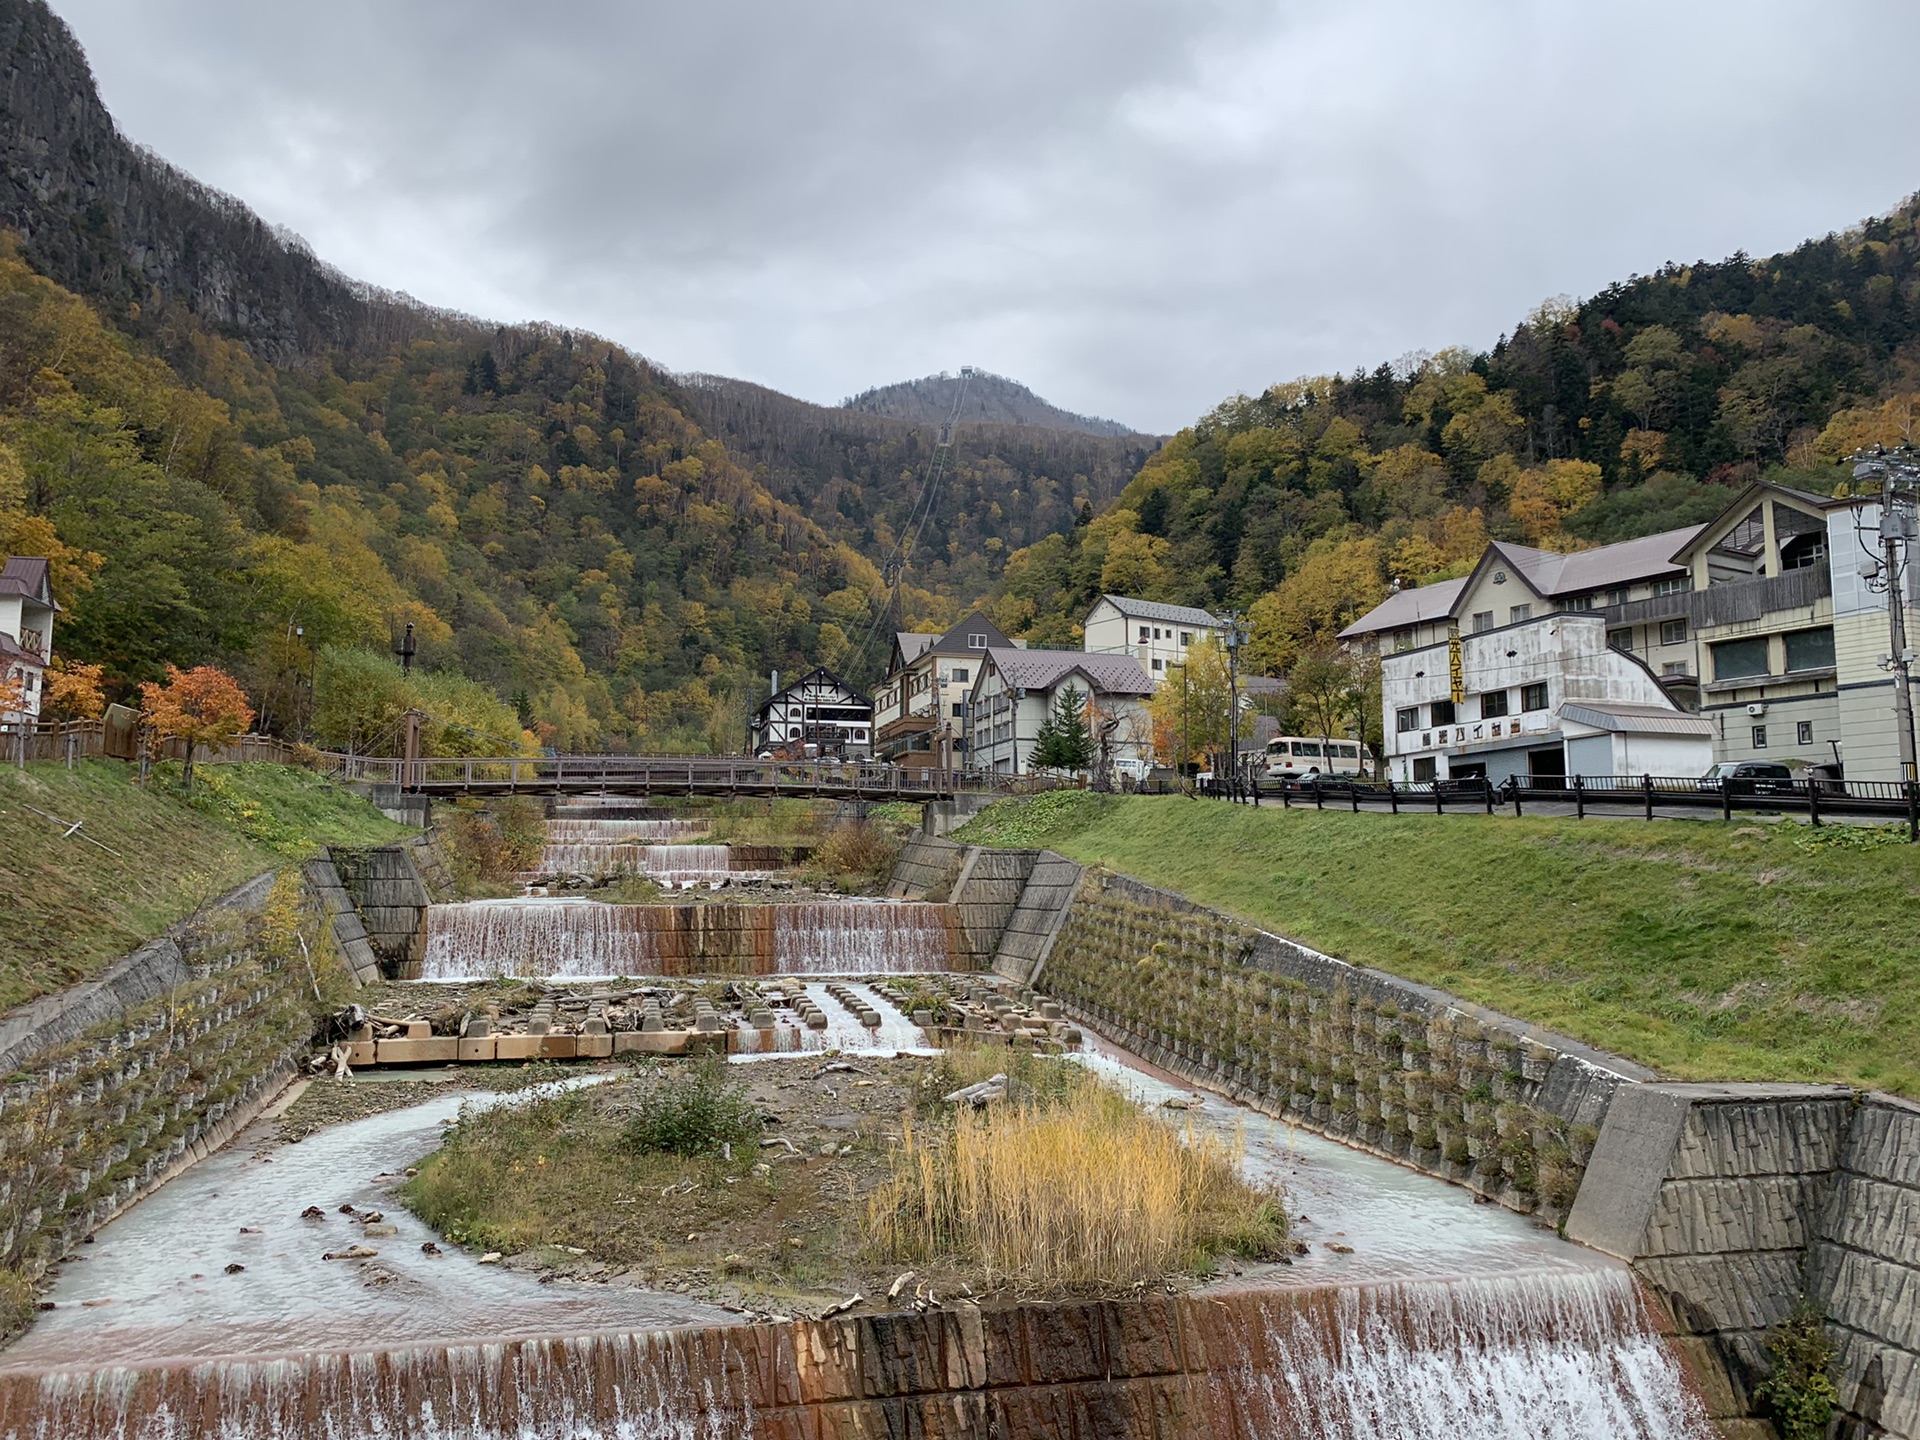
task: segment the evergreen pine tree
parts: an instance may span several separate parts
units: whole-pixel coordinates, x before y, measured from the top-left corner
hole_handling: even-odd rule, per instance
[[[1092,763],[1094,748],[1086,717],[1086,693],[1069,684],[1057,693],[1051,710],[1041,726],[1031,761],[1034,766],[1071,771],[1086,770]]]

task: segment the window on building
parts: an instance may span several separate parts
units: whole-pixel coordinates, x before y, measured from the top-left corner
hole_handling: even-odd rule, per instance
[[[1833,631],[1830,626],[1787,633],[1785,637],[1786,667],[1789,672],[1833,668],[1836,664]]]
[[[1715,680],[1725,680],[1769,675],[1768,643],[1764,636],[1716,643],[1710,646]]]
[[[1630,594],[1629,587],[1613,587],[1607,593],[1607,604],[1612,605],[1622,605],[1628,602]]]
[[[1396,710],[1396,733],[1408,733],[1418,728],[1419,722],[1419,713],[1417,707],[1400,709]]]
[[[966,714],[967,708],[965,702],[957,702],[952,705],[952,714],[954,718],[963,718]]]
[[[1813,568],[1822,564],[1826,559],[1825,530],[1796,535],[1780,545],[1780,565],[1782,572],[1805,568]]]
[[[1680,676],[1686,676],[1690,673],[1687,662],[1663,662],[1661,673],[1663,677]]]
[[[1549,707],[1548,686],[1544,681],[1524,686],[1522,690],[1522,712],[1530,712],[1544,710]]]
[[[1182,647],[1189,646],[1193,643],[1193,638],[1191,632],[1181,632],[1179,638],[1179,642]]]
[[[970,677],[969,667],[955,667],[951,673],[951,679],[955,682],[963,683],[968,681]]]
[[[1494,613],[1491,611],[1475,612],[1472,617],[1472,628],[1475,633],[1491,630],[1494,626]]]
[[[1659,632],[1661,645],[1673,645],[1685,643],[1688,637],[1688,623],[1684,618],[1661,621]]]
[[[1454,702],[1449,700],[1431,702],[1430,711],[1430,724],[1436,726],[1451,725],[1455,723],[1456,713]]]
[[[987,648],[988,638],[984,633],[975,632],[968,635],[968,645],[970,649],[978,649],[983,650]]]
[[[1156,673],[1164,670],[1164,661],[1160,658],[1154,658],[1152,661],[1152,668]]]
[[[1436,760],[1431,757],[1414,759],[1412,769],[1412,778],[1414,783],[1432,783],[1436,778]]]
[[[1411,629],[1402,628],[1393,632],[1393,644],[1396,652],[1403,652],[1411,649],[1413,644],[1413,637]]]
[[[1509,624],[1517,624],[1529,620],[1531,616],[1531,603],[1511,606]]]
[[[1764,750],[1768,744],[1767,733],[1767,727],[1762,725],[1752,727],[1751,734],[1752,747],[1757,750]]]
[[[1814,729],[1813,722],[1807,721],[1797,722],[1796,735],[1797,744],[1808,745],[1814,743]]]
[[[1487,719],[1502,717],[1507,714],[1509,694],[1503,689],[1484,693],[1480,698],[1480,718]]]
[[[1652,594],[1657,598],[1690,591],[1692,587],[1691,575],[1683,574],[1676,576],[1664,577],[1653,581]]]
[[[1633,653],[1633,631],[1629,628],[1608,631],[1607,640],[1610,649],[1627,653]]]
[[[1151,637],[1151,631],[1149,627],[1142,625],[1139,629],[1139,643],[1144,644],[1148,643]]]

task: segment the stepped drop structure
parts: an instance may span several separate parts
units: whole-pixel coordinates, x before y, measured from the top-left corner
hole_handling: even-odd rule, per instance
[[[1624,1267],[1467,1281],[1424,1281],[1333,1289],[1220,1292],[1133,1301],[906,1313],[864,1319],[406,1348],[382,1353],[215,1360],[94,1372],[0,1372],[0,1435],[10,1440],[198,1440],[240,1434],[292,1439],[377,1433],[398,1440],[559,1440],[563,1437],[746,1436],[785,1440],[831,1434],[912,1434],[936,1440],[984,1435],[1085,1435],[1226,1440],[1429,1440],[1440,1435],[1495,1440],[1606,1436],[1611,1440],[1712,1440],[1704,1412]]]
[[[480,979],[488,975],[579,976],[729,974],[856,974],[946,970],[955,951],[952,917],[947,906],[921,903],[818,902],[752,905],[618,906],[583,900],[539,899],[471,902],[429,909],[424,980]]]

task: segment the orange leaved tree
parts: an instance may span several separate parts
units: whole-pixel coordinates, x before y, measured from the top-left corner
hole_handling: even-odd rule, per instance
[[[98,719],[105,709],[102,665],[61,658],[56,658],[45,676],[45,689],[42,699],[42,716],[46,719],[69,721]]]
[[[203,665],[184,672],[169,664],[167,683],[142,683],[143,719],[157,741],[176,737],[186,743],[185,783],[191,789],[196,747],[217,744],[245,733],[255,714],[237,680],[215,666]]]

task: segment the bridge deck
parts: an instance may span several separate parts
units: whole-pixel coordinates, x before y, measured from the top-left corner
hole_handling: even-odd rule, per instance
[[[484,757],[409,761],[328,754],[323,768],[342,779],[393,784],[408,792],[435,795],[555,794],[776,796],[916,801],[947,799],[960,794],[1009,793],[1011,778],[947,769],[886,765],[630,756]],[[1021,788],[1035,788],[1024,776]]]

